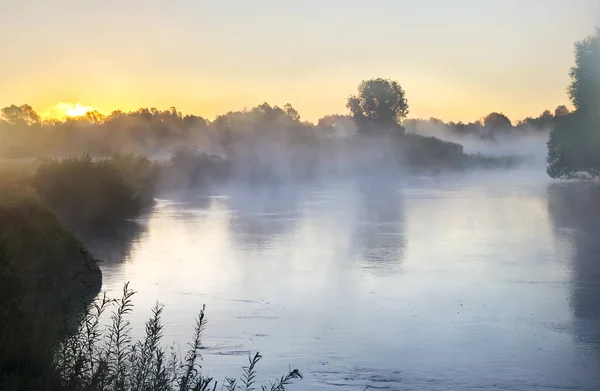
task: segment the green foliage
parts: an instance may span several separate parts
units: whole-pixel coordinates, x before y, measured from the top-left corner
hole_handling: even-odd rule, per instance
[[[404,155],[403,157],[408,164],[414,167],[442,169],[443,168],[457,168],[463,163],[465,157],[462,145],[456,143],[444,141],[434,137],[426,137],[414,134],[405,134],[400,141],[400,149]]]
[[[574,105],[578,110],[589,111],[596,111],[600,110],[600,27],[597,27],[595,33],[580,41],[575,44],[575,65],[571,70],[570,74],[572,81],[569,87],[569,94]]]
[[[193,115],[183,115],[176,109],[162,110],[143,108],[128,113],[116,111],[107,116],[94,112],[64,121],[45,121],[39,126],[28,125],[24,120],[18,127],[13,120],[0,120],[0,154],[25,157],[66,156],[88,151],[95,157],[111,156],[115,151],[126,151],[137,154],[175,152],[172,159],[161,167],[159,183],[166,188],[203,186],[224,178],[247,181],[251,183],[263,182],[283,183],[289,180],[303,180],[313,178],[321,173],[334,173],[344,164],[352,164],[370,159],[373,154],[368,135],[378,138],[405,134],[404,123],[412,133],[419,133],[419,128],[440,128],[462,136],[469,134],[490,139],[500,131],[514,135],[524,133],[529,126],[546,128],[552,125],[553,116],[546,111],[538,118],[529,118],[515,127],[503,114],[493,113],[487,117],[485,126],[479,121],[471,123],[444,123],[439,120],[406,120],[408,105],[405,92],[397,81],[377,78],[361,82],[357,93],[347,100],[349,115],[332,115],[321,118],[317,125],[302,121],[299,112],[290,104],[279,107],[264,103],[252,108],[229,112],[218,116],[212,122]],[[140,180],[139,171],[152,173],[140,177],[151,178],[158,173],[143,166],[121,182],[114,173],[116,167],[122,175],[123,171],[112,162],[109,168],[94,167],[93,175],[67,181],[58,185],[38,174],[36,188],[41,191],[65,221],[78,220],[79,225],[107,225],[123,216],[136,216],[140,204],[147,205],[152,197],[151,181]],[[397,152],[386,148],[385,162],[394,162],[398,154],[413,154],[415,158],[402,160],[411,164],[444,165],[450,155],[454,167],[456,147],[439,142],[405,139],[416,146],[414,153],[399,145]],[[65,207],[68,201],[62,201],[60,186],[67,190],[73,188],[87,199],[86,203],[91,209]],[[113,198],[123,201],[109,205],[95,205],[100,198],[90,195],[103,192],[114,192]],[[76,158],[64,164],[74,166],[92,166],[86,159]],[[134,197],[127,196],[129,184],[134,186]],[[46,171],[53,174],[52,164],[47,164]],[[395,167],[399,169],[414,169],[419,167]],[[11,113],[15,110],[11,105],[6,111]],[[439,136],[435,132],[420,135]],[[67,171],[65,166],[53,171]],[[439,160],[427,161],[424,156]],[[86,184],[77,189],[78,182]],[[362,142],[362,148],[353,146]],[[102,180],[90,180],[94,176]]]
[[[525,128],[526,130],[551,131],[555,126],[558,121],[560,121],[561,117],[568,115],[570,112],[566,106],[562,105],[556,108],[553,115],[549,110],[545,110],[541,115],[535,118],[529,117],[524,119],[518,123],[517,128]]]
[[[126,317],[131,313],[133,291],[125,284],[121,300],[110,300],[103,296],[96,299],[86,310],[78,325],[78,332],[65,339],[56,352],[53,365],[61,383],[62,390],[119,391],[147,390],[152,391],[197,391],[216,390],[217,382],[212,378],[204,375],[201,361],[202,335],[206,326],[205,308],[200,311],[194,329],[192,340],[183,359],[179,358],[173,348],[169,352],[160,344],[163,334],[162,314],[163,307],[157,304],[152,310],[152,315],[146,323],[145,336],[141,341],[133,342],[129,322]],[[256,379],[256,366],[262,356],[256,352],[250,359],[249,367],[244,367],[241,379],[226,378],[225,388],[229,390],[253,390]],[[262,390],[285,391],[292,380],[302,378],[301,373],[297,370],[291,370],[276,381],[261,387]],[[112,306],[111,321],[105,331],[100,329],[102,314]]]
[[[398,82],[387,79],[379,78],[363,81],[358,87],[358,94],[352,96],[348,99],[347,106],[351,113],[354,120],[359,128],[359,132],[366,133],[394,130],[398,131],[402,129],[400,125],[403,118],[408,115],[408,105],[404,91]]]
[[[462,157],[463,153],[463,149],[462,145],[452,142],[444,141],[434,137],[425,137],[411,134],[405,136],[405,140],[409,145],[408,149],[411,155],[416,159],[433,160],[437,158]]]
[[[512,124],[509,118],[505,115],[501,113],[494,112],[489,114],[484,118],[483,123],[484,127],[491,130],[489,132],[498,131],[504,131],[508,130],[512,128]]]
[[[168,162],[162,166],[161,176],[161,186],[168,189],[175,188],[189,188],[208,185],[212,182],[223,179],[228,175],[230,168],[228,162],[221,157],[207,154],[192,148],[179,148],[173,152]]]
[[[173,347],[168,350],[161,345],[163,334],[162,312],[163,306],[156,304],[152,309],[152,315],[146,323],[144,339],[133,342],[129,318],[133,308],[132,299],[134,292],[125,284],[121,299],[111,300],[104,294],[97,297],[72,318],[64,320],[64,327],[74,331],[57,338],[42,323],[36,322],[31,305],[26,304],[26,289],[19,278],[11,269],[8,256],[0,246],[0,282],[3,289],[0,299],[0,353],[0,390],[102,391],[201,391],[216,390],[218,381],[204,375],[201,361],[202,335],[206,326],[205,307],[200,312],[194,328],[192,341],[182,360]],[[262,357],[257,353],[250,357],[250,365],[244,368],[240,379],[226,378],[225,388],[233,390],[253,390],[256,379],[256,365]],[[295,368],[267,385],[261,386],[261,390],[285,391],[294,379],[302,379],[302,374]],[[111,309],[109,324],[103,328],[103,316]]]
[[[57,160],[45,160],[38,168],[33,178],[33,185],[40,195],[67,224],[77,228],[102,228],[129,218],[135,217],[152,203],[154,195],[154,167],[146,157],[138,157],[131,155],[119,155],[106,159],[95,159],[88,155],[73,157]]]
[[[600,175],[600,122],[597,115],[587,113],[581,110],[560,118],[550,135],[548,142],[547,169],[548,175],[553,178],[582,179],[592,179]]]
[[[553,178],[579,178],[592,179],[600,176],[600,29],[597,29],[596,33],[575,44],[575,65],[572,69],[570,74],[572,82],[569,88],[569,94],[577,110],[573,113],[559,117],[548,141],[547,174]]]

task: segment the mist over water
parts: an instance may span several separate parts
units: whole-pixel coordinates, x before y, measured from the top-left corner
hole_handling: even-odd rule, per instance
[[[413,131],[418,134],[430,137],[436,137],[446,141],[454,142],[462,145],[466,154],[480,154],[486,156],[500,157],[505,156],[517,156],[522,158],[524,163],[530,167],[536,167],[537,170],[543,172],[546,166],[547,144],[549,132],[550,128],[540,128],[523,127],[518,130],[517,134],[491,130],[492,137],[486,138],[482,138],[480,134],[473,134],[459,135],[439,126],[428,124],[425,126],[417,126]]]
[[[534,155],[545,143],[540,136],[518,145],[533,158],[533,163],[514,170],[473,171],[437,176],[407,176],[397,172],[378,175],[332,176],[328,180],[255,185],[233,181],[202,191],[191,190],[159,199],[153,211],[140,220],[125,249],[118,247],[124,261],[103,263],[104,287],[115,295],[128,280],[137,292],[134,330],[141,335],[150,308],[157,299],[165,305],[165,335],[168,341],[186,341],[191,333],[191,324],[201,305],[206,303],[209,323],[205,336],[205,371],[221,380],[231,369],[245,364],[249,352],[260,351],[265,357],[260,374],[265,377],[275,376],[289,365],[301,369],[306,376],[301,388],[336,389],[363,389],[368,385],[383,389],[400,389],[597,390],[600,378],[600,309],[595,305],[600,289],[596,230],[582,223],[581,215],[569,210],[571,187],[557,192]],[[94,249],[100,259],[111,246],[108,240]],[[485,148],[485,143],[473,143],[472,148]]]
[[[287,33],[273,41],[258,24],[244,42],[236,36],[235,11],[187,4],[168,8],[148,6],[113,24],[114,38],[77,16],[86,9],[74,10],[62,24],[102,50],[102,57],[78,64],[78,57],[91,55],[56,46],[43,62],[17,55],[15,40],[7,47],[19,68],[6,89],[17,100],[0,107],[0,312],[8,321],[0,320],[0,388],[39,389],[215,389],[246,389],[281,389],[294,388],[316,390],[600,390],[600,148],[600,27],[574,45],[574,61],[569,70],[563,45],[593,22],[591,7],[484,6],[457,13],[439,6],[414,8],[403,3],[401,17],[383,18],[377,7],[270,7],[270,28],[286,26]],[[163,34],[168,30],[187,35],[199,26],[226,27],[234,41],[195,42],[214,69],[190,66],[195,52]],[[97,74],[65,81],[69,99],[85,99],[87,104],[62,102],[39,114],[32,105],[46,104],[60,89],[38,93],[66,63],[75,75],[80,68]],[[157,44],[132,54],[148,64],[137,66],[123,37],[147,30],[155,15],[163,26]],[[86,101],[113,97],[113,105],[178,103],[215,117],[150,106],[109,112]],[[354,93],[346,89],[356,70],[388,70],[401,81],[376,75],[358,82]],[[529,12],[552,26],[578,25],[551,33],[523,21]],[[6,28],[16,30],[36,13],[9,6],[17,17]],[[319,64],[299,64],[306,47],[319,54]],[[77,87],[77,80],[101,80],[106,90]],[[47,27],[31,22],[24,42]],[[485,110],[477,120],[454,122],[476,110]],[[260,53],[270,65],[260,67],[249,51]],[[503,29],[491,28],[490,15],[506,22]],[[568,71],[566,98],[556,94]],[[279,60],[285,57],[300,65],[300,73]],[[343,25],[331,29],[330,10]],[[535,107],[539,115],[514,118]],[[257,93],[272,101],[249,102]],[[376,20],[373,38],[364,27]],[[441,20],[452,20],[450,28],[440,29]],[[425,112],[447,118],[418,118]],[[124,86],[137,93],[128,98]]]

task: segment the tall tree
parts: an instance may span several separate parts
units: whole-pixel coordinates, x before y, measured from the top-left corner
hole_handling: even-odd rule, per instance
[[[357,126],[360,133],[368,133],[370,134],[388,131],[404,131],[401,125],[401,121],[409,114],[408,105],[404,91],[399,83],[388,79],[377,78],[362,82],[358,87],[358,94],[352,96],[348,99],[347,106]]]
[[[596,111],[600,110],[600,27],[596,27],[596,33],[575,44],[575,65],[571,70],[570,74],[572,81],[569,87],[569,95],[576,109],[588,112]]]
[[[595,178],[600,176],[600,28],[596,28],[596,33],[575,44],[575,64],[570,73],[571,81],[568,91],[576,110],[572,113],[555,118],[555,128],[551,131],[548,143],[547,168],[548,175],[554,178]]]
[[[284,105],[283,109],[287,116],[293,121],[300,121],[300,115],[296,109],[289,103],[288,103]]]
[[[39,125],[41,120],[39,115],[35,111],[32,107],[26,104],[19,106],[13,105],[5,107],[0,110],[0,117],[5,121],[12,125],[25,125],[30,126],[35,125]]]
[[[507,130],[511,128],[512,124],[510,120],[507,116],[502,113],[492,112],[485,117],[483,123],[486,128],[497,130]]]

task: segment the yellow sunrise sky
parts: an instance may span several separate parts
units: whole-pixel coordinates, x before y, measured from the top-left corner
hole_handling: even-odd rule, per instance
[[[600,24],[600,0],[494,0],[346,1],[305,0],[301,2],[224,0],[220,2],[197,0],[161,1],[120,1],[56,0],[49,2],[26,0],[1,0],[0,35],[8,38],[0,40],[0,106],[28,103],[41,114],[55,117],[94,108],[106,114],[115,109],[130,111],[142,107],[168,108],[174,106],[184,113],[193,113],[212,119],[216,115],[266,102],[275,105],[292,103],[305,120],[315,121],[326,114],[346,113],[345,102],[362,80],[380,76],[398,80],[406,91],[412,117],[473,121],[492,111],[504,112],[514,121],[569,102],[566,93],[569,69],[573,63],[573,43],[594,31],[594,26]]]

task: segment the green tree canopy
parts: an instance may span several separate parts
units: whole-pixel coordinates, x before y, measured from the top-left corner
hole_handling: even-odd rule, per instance
[[[510,120],[507,116],[502,113],[492,112],[485,117],[483,123],[486,128],[496,129],[501,130],[506,130],[511,128],[512,124]]]
[[[347,107],[350,111],[352,116],[358,127],[358,131],[362,133],[377,133],[382,131],[397,130],[403,131],[401,125],[401,121],[409,114],[408,105],[404,91],[398,82],[387,79],[377,78],[362,82],[358,87],[358,94],[350,97],[347,103]]]
[[[568,89],[570,97],[576,109],[573,113],[567,114],[561,109],[563,115],[555,117],[555,125],[548,140],[547,173],[553,178],[595,178],[600,176],[600,28],[596,28],[596,33],[575,44],[575,65],[571,70],[570,74],[572,81]]]
[[[554,116],[557,117],[568,115],[570,112],[568,108],[564,105],[560,105],[555,109]]]
[[[575,65],[571,70],[570,74],[572,81],[569,87],[569,95],[576,109],[580,109],[586,111],[596,111],[600,110],[600,27],[596,27],[596,33],[575,44]]]

